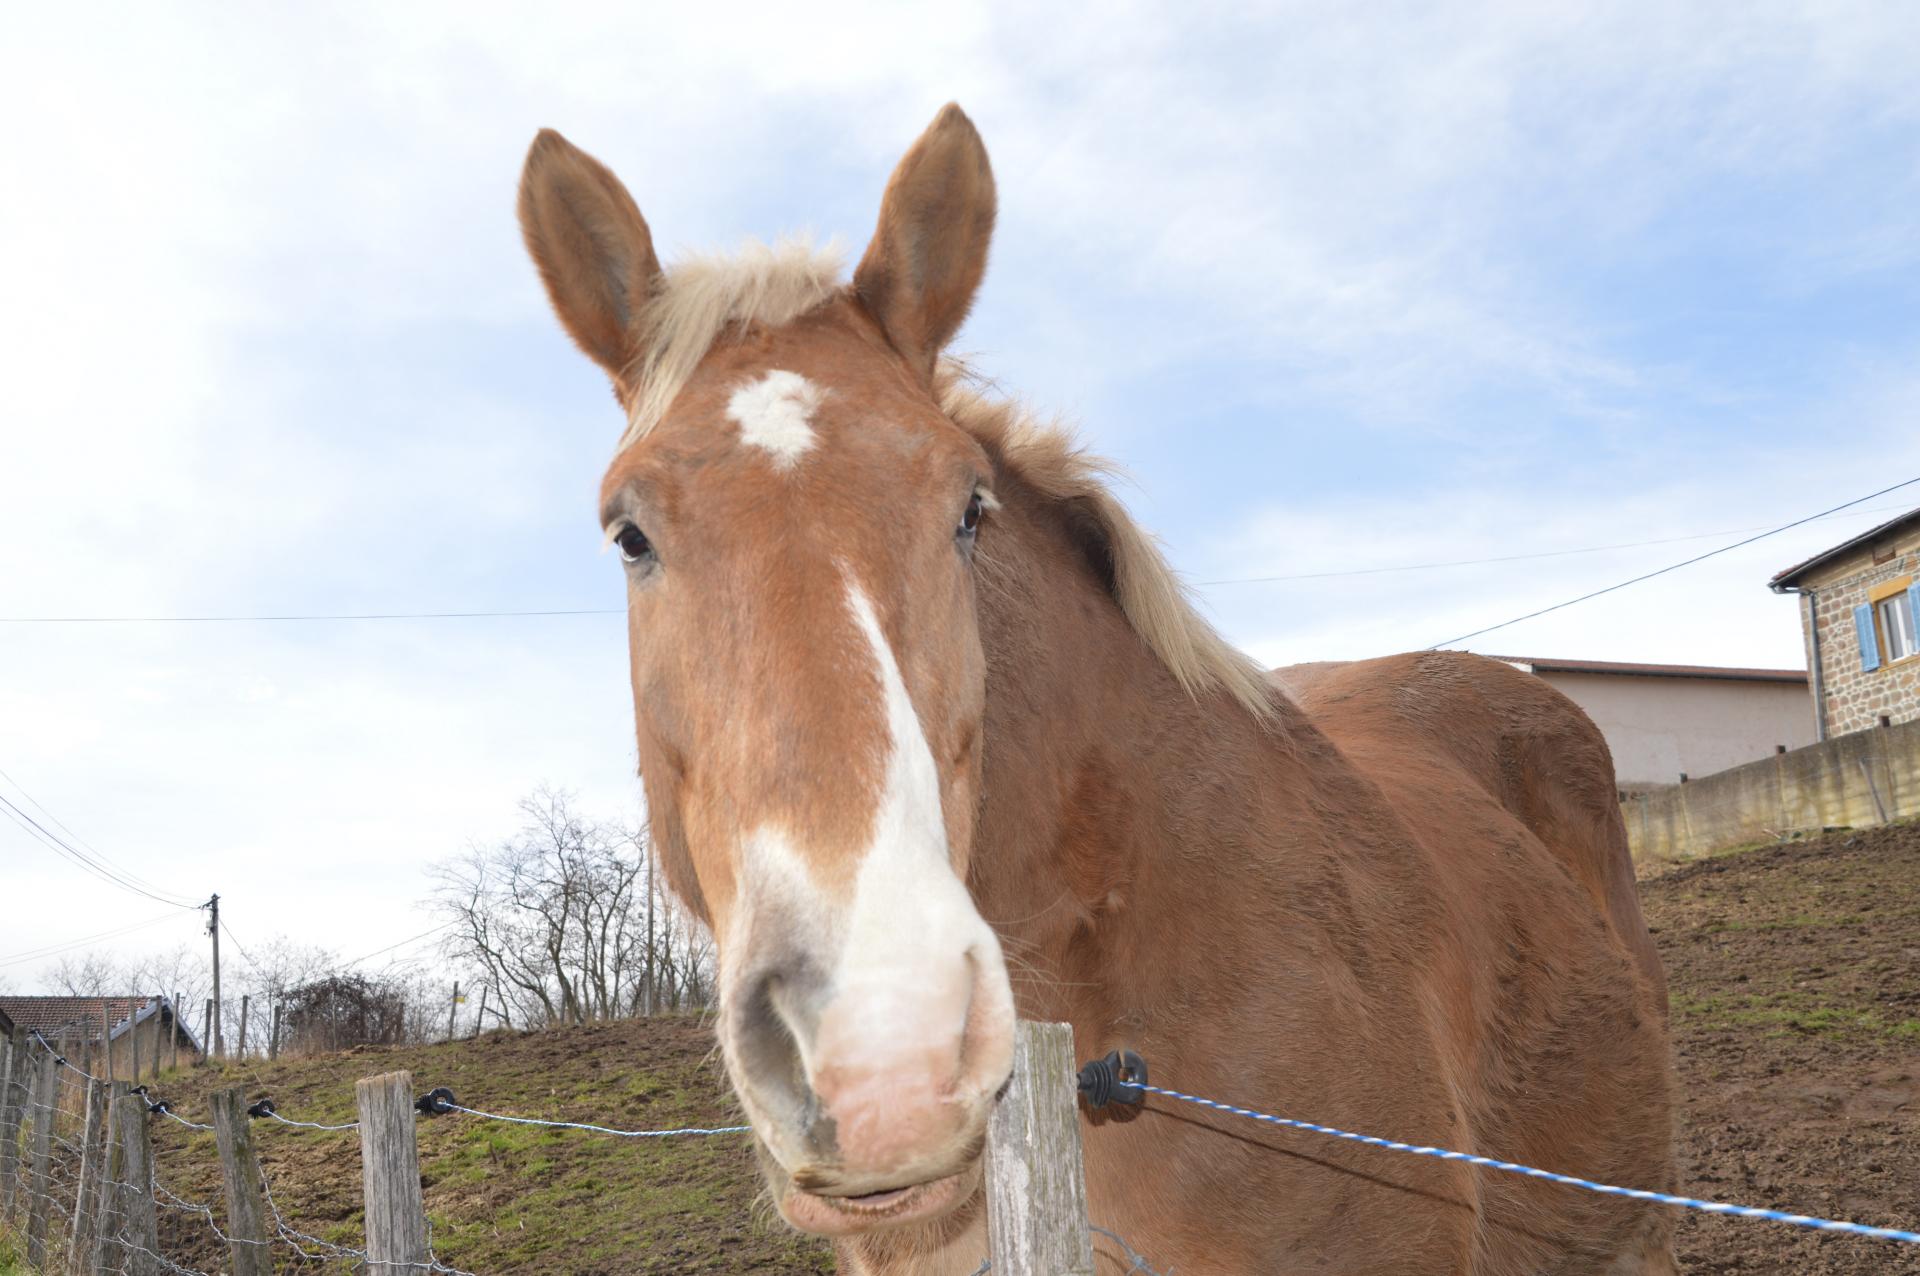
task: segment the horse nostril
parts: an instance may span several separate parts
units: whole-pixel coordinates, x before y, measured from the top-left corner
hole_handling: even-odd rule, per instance
[[[732,1044],[736,1059],[763,1102],[784,1108],[783,1117],[800,1127],[810,1124],[817,1105],[806,1077],[797,1037],[806,1024],[794,1020],[812,1018],[802,987],[813,982],[804,975],[775,969],[761,975],[735,1000],[732,1012]]]

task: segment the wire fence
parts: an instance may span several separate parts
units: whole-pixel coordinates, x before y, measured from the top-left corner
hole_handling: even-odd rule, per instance
[[[180,1253],[204,1251],[192,1234],[209,1236],[232,1255],[234,1273],[343,1269],[364,1274],[390,1268],[439,1276],[476,1276],[443,1260],[433,1247],[431,1221],[420,1202],[417,1160],[407,1182],[425,1238],[417,1253],[397,1259],[382,1256],[371,1239],[359,1245],[325,1237],[289,1218],[251,1149],[236,1157],[231,1131],[187,1117],[142,1087],[118,1086],[108,1102],[108,1083],[82,1069],[45,1038],[15,1039],[0,1060],[0,1213],[25,1239],[28,1270],[72,1276],[211,1276],[181,1260]],[[1141,1075],[1119,1078],[1106,1095],[1137,1103],[1149,1095],[1264,1124],[1553,1182],[1570,1188],[1733,1218],[1757,1220],[1918,1246],[1919,1232],[1608,1184],[1470,1153],[1402,1142],[1269,1113],[1146,1083]],[[416,1156],[413,1111],[622,1139],[735,1136],[750,1132],[747,1126],[626,1129],[594,1123],[512,1115],[461,1105],[446,1088],[413,1098],[407,1074],[389,1074],[403,1085],[405,1154]],[[149,1142],[149,1120],[157,1116],[195,1136],[215,1133],[229,1197],[222,1205],[189,1199],[162,1182]],[[362,1093],[362,1120],[332,1123],[285,1117],[266,1099],[247,1108],[240,1122],[325,1133],[370,1132],[371,1111]],[[1157,1267],[1116,1231],[1089,1222],[1089,1235],[1125,1276],[1174,1276],[1174,1267]],[[262,1202],[265,1211],[252,1229],[236,1221],[237,1179]],[[373,1173],[367,1173],[368,1218],[374,1217]],[[995,1272],[993,1257],[983,1257],[973,1276]],[[377,1154],[372,1141],[362,1137],[370,1162]],[[258,1266],[245,1261],[256,1250]]]
[[[230,1268],[217,1262],[212,1273],[190,1265],[181,1255],[205,1252],[207,1237],[233,1257],[231,1271],[245,1271],[244,1251],[261,1251],[260,1271],[377,1273],[387,1268],[446,1276],[476,1276],[443,1260],[432,1247],[430,1218],[426,1255],[416,1260],[374,1258],[368,1247],[322,1236],[288,1216],[264,1167],[254,1160],[243,1170],[257,1186],[266,1212],[261,1236],[240,1235],[225,1203],[188,1199],[162,1180],[155,1155],[133,1156],[120,1145],[93,1092],[106,1093],[109,1083],[70,1059],[60,1046],[34,1033],[4,1060],[5,1082],[0,1084],[0,1143],[24,1150],[12,1163],[0,1161],[5,1180],[0,1216],[26,1238],[28,1271],[79,1276],[213,1276]],[[736,1136],[750,1133],[750,1126],[697,1126],[628,1130],[598,1123],[513,1115],[458,1104],[449,1091],[435,1088],[413,1105],[422,1113],[636,1140]],[[147,1144],[149,1124],[186,1131],[188,1137],[218,1133],[216,1123],[192,1119],[145,1085],[118,1084],[111,1103],[133,1106],[141,1120],[133,1142]],[[1090,1224],[1090,1230],[1127,1276],[1173,1276],[1173,1268],[1157,1268],[1112,1229]],[[304,1120],[280,1113],[269,1098],[249,1106],[247,1116],[261,1125],[327,1133],[360,1131],[363,1121],[328,1122]],[[125,1177],[129,1162],[144,1162],[147,1170],[136,1182]],[[993,1272],[993,1259],[983,1256],[978,1274]],[[6,1124],[8,1094],[14,1100],[14,1123]]]

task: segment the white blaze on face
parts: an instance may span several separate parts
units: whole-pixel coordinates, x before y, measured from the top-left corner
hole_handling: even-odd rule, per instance
[[[869,598],[849,579],[848,604],[876,659],[889,738],[888,760],[870,841],[855,876],[828,1003],[809,1060],[833,1069],[839,1085],[822,1087],[823,1098],[844,1084],[845,1108],[878,1119],[886,1110],[884,1099],[906,1099],[973,1080],[961,1075],[962,1045],[977,988],[1012,1016],[998,942],[950,864],[938,769],[891,648]],[[882,1128],[851,1128],[843,1115],[840,1133],[842,1151],[880,1156],[891,1132]],[[995,1005],[980,1008],[990,1016],[1001,1009]]]
[[[728,418],[739,426],[743,443],[766,450],[771,455],[777,468],[789,469],[818,442],[810,423],[812,414],[824,396],[824,390],[795,372],[773,369],[758,379],[739,387],[730,397],[726,411]]]

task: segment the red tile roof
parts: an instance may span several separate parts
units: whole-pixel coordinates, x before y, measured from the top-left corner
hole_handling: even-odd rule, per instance
[[[0,1011],[18,1027],[29,1032],[38,1031],[50,1036],[69,1026],[97,1034],[104,1014],[112,1026],[110,1032],[117,1038],[132,1017],[138,1015],[142,1018],[162,1010],[172,1013],[168,999],[151,996],[91,997],[0,995]],[[180,1026],[182,1038],[195,1050],[200,1049],[183,1019]]]

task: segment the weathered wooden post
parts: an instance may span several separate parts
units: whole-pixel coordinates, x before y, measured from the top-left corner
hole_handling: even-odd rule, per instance
[[[268,1050],[268,1058],[275,1061],[278,1057],[282,1016],[282,1004],[276,1001],[273,1007]]]
[[[138,1023],[134,1014],[128,1017],[128,1030],[127,1037],[130,1043],[131,1059],[130,1076],[135,1085],[140,1084],[142,1071],[142,1056]]]
[[[108,1143],[105,1131],[110,1090],[108,1083],[93,1078],[85,1083],[86,1104],[81,1149],[81,1163],[69,1241],[68,1276],[91,1276],[95,1269],[95,1241],[107,1196],[102,1192]]]
[[[49,1048],[36,1052],[39,1062],[33,1099],[33,1136],[30,1159],[27,1248],[28,1266],[37,1270],[45,1267],[48,1220],[51,1198],[50,1166],[58,1064],[54,1052]]]
[[[272,1276],[272,1258],[260,1172],[252,1142],[243,1089],[237,1087],[215,1091],[210,1099],[228,1206],[228,1222],[233,1276]]]
[[[405,1276],[429,1270],[429,1256],[416,1136],[411,1073],[402,1070],[358,1081],[356,1091],[362,1149],[365,1232],[369,1266],[380,1265],[383,1276]]]
[[[115,1264],[113,1270],[124,1270],[128,1276],[161,1276],[162,1266],[159,1257],[156,1208],[151,1185],[154,1178],[147,1103],[141,1096],[126,1093],[123,1085],[114,1102],[114,1124],[117,1147],[117,1180],[129,1186],[115,1191],[121,1222],[120,1244],[126,1251],[124,1265]]]
[[[101,1027],[106,1063],[104,1075],[110,1084],[115,1078],[116,1072],[113,1057],[113,1049],[110,1014],[104,1003],[101,1008]]]
[[[246,1056],[250,995],[243,994],[241,1008],[238,1049],[237,1058],[243,1061]]]
[[[0,1078],[0,1216],[11,1218],[15,1212],[15,1196],[18,1174],[20,1127],[30,1072],[25,1030],[15,1026],[7,1042],[4,1074]]]
[[[1094,1272],[1077,1105],[1077,1078],[1071,1027],[1064,1023],[1017,1023],[1012,1075],[989,1120],[986,1171],[989,1242],[994,1276],[1093,1276]]]

